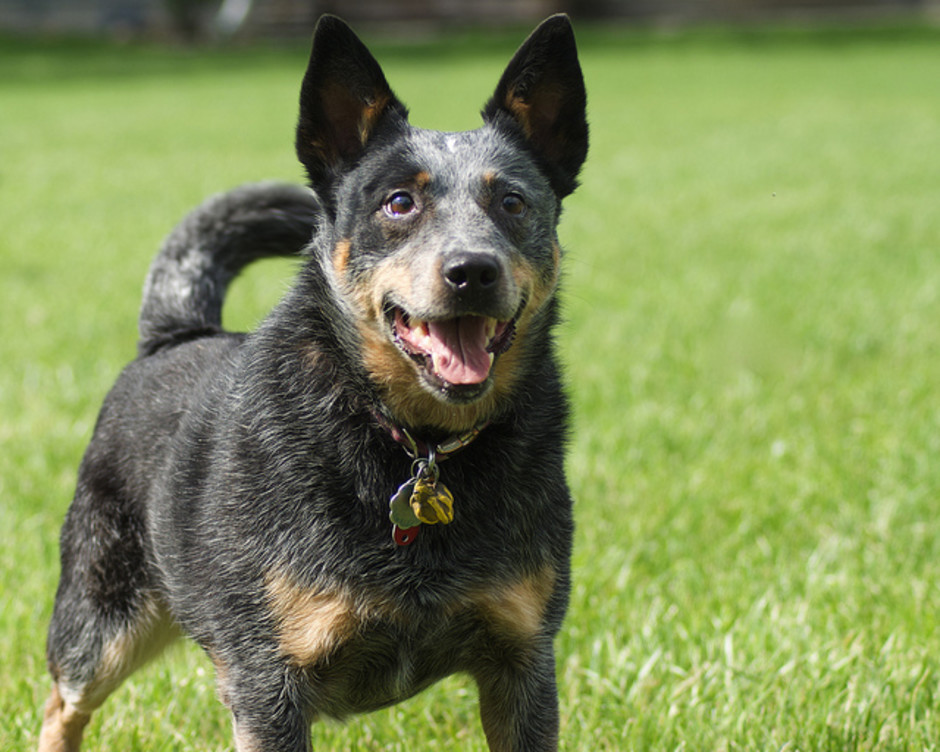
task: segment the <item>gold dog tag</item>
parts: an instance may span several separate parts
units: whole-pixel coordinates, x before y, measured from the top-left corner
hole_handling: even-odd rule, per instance
[[[441,481],[435,481],[430,478],[420,477],[416,483],[410,499],[410,506],[415,516],[423,523],[432,525],[437,523],[448,524],[454,519],[453,507],[454,499],[449,489]]]

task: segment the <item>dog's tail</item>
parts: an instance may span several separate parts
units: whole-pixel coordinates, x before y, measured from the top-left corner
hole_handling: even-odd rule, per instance
[[[147,356],[167,345],[222,331],[221,312],[227,286],[247,264],[265,257],[298,255],[313,237],[318,203],[312,192],[302,186],[273,182],[246,185],[209,198],[184,218],[168,237],[151,265],[145,284],[139,322],[138,354]]]

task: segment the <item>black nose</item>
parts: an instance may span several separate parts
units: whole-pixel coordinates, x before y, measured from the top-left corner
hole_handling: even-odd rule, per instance
[[[464,252],[455,254],[446,260],[442,267],[442,273],[447,285],[459,295],[463,296],[472,297],[487,293],[495,287],[499,281],[501,272],[500,265],[494,257],[488,254]]]

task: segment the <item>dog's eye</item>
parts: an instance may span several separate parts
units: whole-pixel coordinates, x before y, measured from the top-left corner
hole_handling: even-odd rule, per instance
[[[520,217],[524,215],[527,207],[525,201],[521,195],[517,193],[507,193],[502,200],[502,207],[503,211],[512,216]]]
[[[386,214],[393,218],[399,218],[412,213],[417,209],[416,203],[410,194],[404,191],[396,191],[385,201],[384,208]]]

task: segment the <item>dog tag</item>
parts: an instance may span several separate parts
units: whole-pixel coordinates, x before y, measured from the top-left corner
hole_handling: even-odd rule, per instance
[[[420,525],[411,528],[403,529],[397,525],[393,525],[393,539],[398,546],[404,546],[409,545],[416,539],[420,529]]]
[[[412,510],[410,501],[417,481],[413,477],[401,485],[390,500],[389,520],[399,529],[408,530],[419,526],[421,522]]]
[[[453,506],[454,502],[453,496],[449,490],[442,482],[421,476],[417,481],[410,498],[410,508],[418,520],[426,524],[449,524],[454,518]]]

